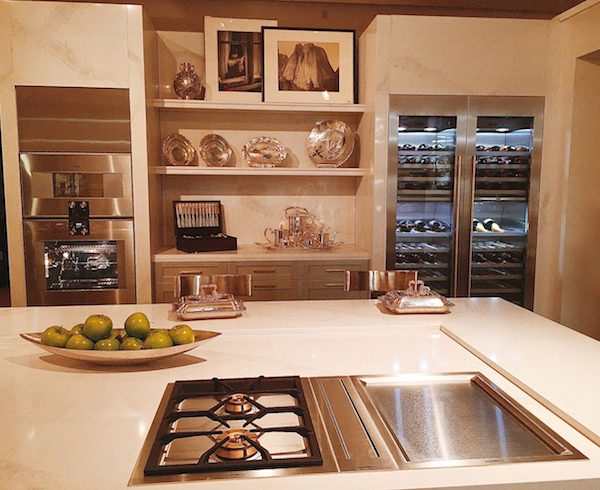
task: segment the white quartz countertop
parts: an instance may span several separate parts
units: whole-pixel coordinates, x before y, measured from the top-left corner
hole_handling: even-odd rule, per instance
[[[93,313],[107,314],[118,327],[133,311],[144,311],[157,328],[168,328],[180,322],[171,316],[169,305],[136,305],[11,308],[0,309],[0,489],[124,489],[131,485],[133,471],[166,386],[176,380],[291,375],[312,376],[480,371],[589,458],[589,460],[507,464],[473,467],[378,471],[269,478],[250,478],[134,486],[155,490],[315,488],[342,489],[490,488],[495,483],[501,488],[600,489],[600,343],[500,299],[456,299],[451,313],[444,315],[394,315],[382,310],[375,300],[248,302],[241,318],[187,322],[194,328],[222,333],[188,353],[146,365],[113,367],[87,364],[52,355],[20,338],[18,333],[38,332],[55,323],[69,328]]]
[[[300,249],[271,250],[259,245],[253,245],[238,245],[238,250],[191,253],[181,251],[175,248],[168,249],[154,256],[154,262],[161,263],[202,262],[207,261],[216,262],[255,261],[282,262],[292,261],[307,260],[314,261],[348,260],[369,260],[369,254],[354,244],[343,244],[327,249],[316,249],[312,250]]]

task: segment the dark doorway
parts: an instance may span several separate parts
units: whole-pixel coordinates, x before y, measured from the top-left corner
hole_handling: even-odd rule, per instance
[[[0,306],[10,306],[10,291],[9,284],[8,261],[7,233],[6,224],[5,198],[3,170],[2,150],[1,127],[0,125],[0,197],[1,195],[0,204]]]

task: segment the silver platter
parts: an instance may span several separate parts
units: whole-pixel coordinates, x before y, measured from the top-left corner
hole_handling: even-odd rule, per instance
[[[353,151],[355,138],[354,133],[350,127],[343,122],[336,120],[331,120],[320,123],[311,130],[307,142],[307,154],[311,161],[319,167],[338,167],[344,164],[349,158]]]
[[[282,163],[287,156],[287,148],[275,138],[265,137],[257,137],[246,142],[241,151],[242,155],[249,165],[253,167],[274,167]]]
[[[218,134],[207,134],[200,142],[200,154],[205,163],[209,166],[225,166],[230,161],[232,154],[232,150],[226,140]]]
[[[188,139],[180,134],[172,134],[163,140],[162,151],[164,156],[171,165],[180,166],[191,165],[194,160],[196,152]]]

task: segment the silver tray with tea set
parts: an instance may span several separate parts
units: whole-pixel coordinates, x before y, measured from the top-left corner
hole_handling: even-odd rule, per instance
[[[312,231],[316,216],[311,214],[307,209],[296,206],[286,208],[285,213],[285,217],[288,222],[288,229],[281,226],[278,228],[266,228],[264,233],[267,243],[256,243],[270,250],[301,249],[328,250],[343,243],[344,242],[335,242],[336,232],[331,236],[321,228],[315,231]]]

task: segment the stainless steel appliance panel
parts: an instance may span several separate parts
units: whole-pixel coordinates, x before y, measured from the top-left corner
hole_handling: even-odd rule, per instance
[[[23,217],[67,217],[69,213],[68,203],[74,200],[89,202],[89,218],[102,217],[133,217],[131,155],[122,154],[89,154],[21,153],[20,161]]]
[[[480,373],[449,373],[437,375],[405,375],[385,377],[355,377],[355,383],[369,398],[402,452],[401,466],[445,466],[490,464],[494,463],[582,458],[585,457],[512,399]]]
[[[111,220],[99,219],[90,220],[88,235],[71,235],[69,220],[30,219],[24,221],[25,258],[27,301],[28,306],[52,305],[136,303],[133,225],[133,220],[115,219]]]
[[[104,153],[131,153],[131,141],[129,95],[129,89],[73,87],[22,86],[17,86],[16,90],[19,139],[21,152],[69,152]]]

